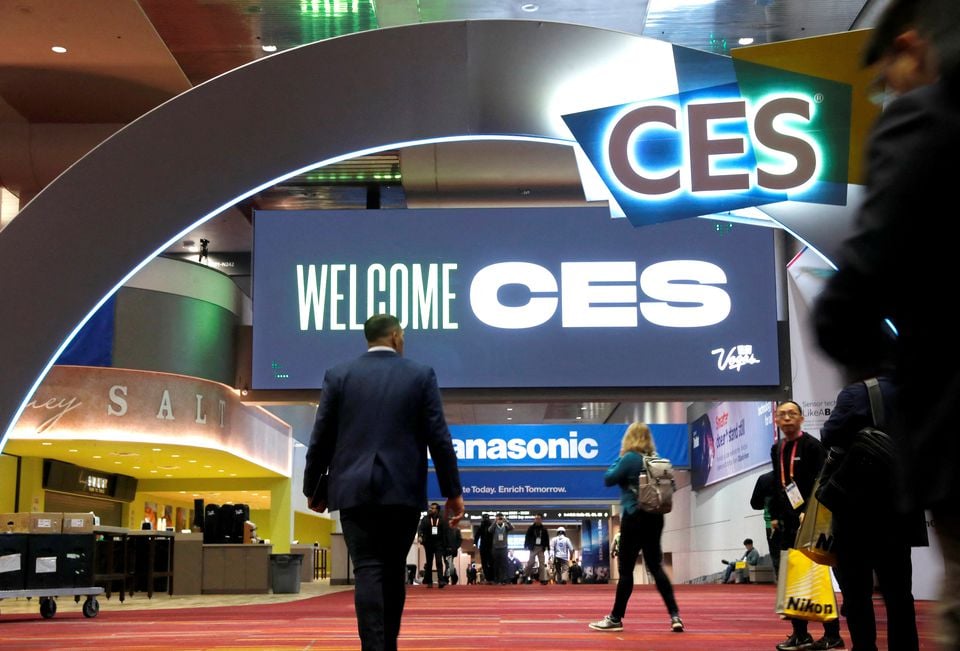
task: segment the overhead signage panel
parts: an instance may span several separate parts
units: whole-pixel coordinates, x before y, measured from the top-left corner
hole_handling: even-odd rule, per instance
[[[504,471],[486,470],[465,470],[460,473],[464,499],[472,503],[496,503],[504,501],[521,504],[539,504],[570,501],[589,500],[601,503],[614,503],[619,500],[620,490],[619,486],[606,487],[603,482],[603,471],[599,469],[573,470],[569,469],[549,470],[512,469]],[[430,472],[428,484],[428,499],[435,501],[443,501],[435,474]]]
[[[406,331],[406,354],[435,368],[441,388],[648,387],[774,386],[779,382],[772,230],[739,225],[721,228],[706,220],[688,220],[638,229],[625,220],[612,220],[605,209],[546,209],[260,212],[255,216],[253,388],[321,388],[324,369],[354,357],[365,349],[362,326],[368,315],[386,312],[397,315]]]
[[[578,468],[599,467],[605,469],[619,457],[622,438],[627,428],[627,424],[586,424],[578,425],[451,425],[450,430],[460,469],[513,467]],[[649,424],[659,456],[670,458],[675,467],[689,467],[688,433],[686,424]]]

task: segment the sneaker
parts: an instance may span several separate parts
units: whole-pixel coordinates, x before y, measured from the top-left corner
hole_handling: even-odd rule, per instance
[[[610,616],[606,616],[601,620],[597,622],[593,622],[589,624],[589,627],[596,630],[607,631],[622,631],[623,629],[622,621],[618,619],[615,619]]]
[[[684,632],[684,626],[682,620],[679,615],[675,615],[671,617],[671,628],[673,632]]]
[[[779,651],[801,651],[810,649],[814,642],[812,637],[808,634],[804,633],[805,634],[793,634],[783,642],[777,645],[776,649]]]
[[[830,637],[825,635],[808,647],[812,651],[820,651],[832,649],[844,649],[845,645],[843,641],[840,637]]]

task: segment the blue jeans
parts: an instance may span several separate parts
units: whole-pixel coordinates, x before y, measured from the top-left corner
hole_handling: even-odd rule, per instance
[[[357,614],[359,634],[363,651],[396,651],[406,591],[405,574],[406,556],[418,524],[419,510],[414,507],[373,505],[341,510],[340,517],[346,543],[354,566],[355,585],[355,609]]]

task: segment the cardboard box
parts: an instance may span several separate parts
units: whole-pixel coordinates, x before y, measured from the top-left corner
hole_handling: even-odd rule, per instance
[[[30,513],[6,513],[0,514],[0,533],[29,533],[29,525]]]
[[[31,513],[29,523],[29,533],[42,534],[60,534],[62,530],[62,525],[63,513]]]
[[[92,533],[94,525],[94,514],[90,513],[64,513],[62,521],[62,534],[75,534]]]

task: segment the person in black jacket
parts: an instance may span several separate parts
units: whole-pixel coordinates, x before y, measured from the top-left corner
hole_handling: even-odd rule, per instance
[[[488,528],[492,538],[493,563],[496,576],[493,580],[500,584],[507,584],[515,575],[515,571],[511,567],[509,555],[508,533],[513,529],[513,525],[504,517],[503,513],[499,512],[495,515],[495,520]]]
[[[886,605],[889,648],[899,651],[917,651],[919,644],[912,587],[911,543],[915,537],[925,538],[925,520],[922,512],[901,516],[878,492],[876,510],[866,503],[846,512],[838,508],[833,511],[834,548],[837,556],[837,574],[843,596],[843,610],[851,637],[854,651],[877,651],[875,618],[872,599],[874,572]],[[834,409],[821,430],[822,444],[829,449],[849,450],[857,434],[862,428],[883,425],[874,422],[867,385],[860,380],[844,387],[838,395]],[[888,378],[881,377],[877,379],[882,398],[881,405],[884,422],[888,422],[894,408],[895,388]],[[872,492],[868,486],[865,492]]]
[[[775,414],[775,422],[783,436],[770,450],[776,484],[771,516],[778,521],[781,531],[781,550],[787,550],[793,545],[800,526],[801,516],[812,494],[815,481],[821,471],[825,458],[824,448],[818,440],[802,430],[803,418],[802,409],[795,401],[784,401],[778,405]],[[775,647],[780,651],[818,650],[844,648],[838,620],[824,622],[824,636],[815,642],[808,632],[806,620],[790,619],[794,630],[787,640]]]
[[[773,470],[758,475],[750,503],[753,509],[763,511],[768,548],[775,577],[779,576],[779,566],[781,546],[781,537],[779,523],[772,515],[771,507],[775,494],[777,485]]]
[[[433,565],[436,564],[437,576],[439,588],[444,588],[447,582],[444,570],[444,564],[443,560],[445,545],[444,523],[437,503],[432,503],[429,508],[428,513],[421,519],[418,530],[419,541],[423,545],[426,558],[423,583],[430,589],[433,584]]]
[[[455,585],[459,582],[459,577],[456,565],[456,561],[459,556],[462,543],[462,534],[459,527],[448,527],[444,529],[444,543],[443,554],[445,565],[445,578],[447,582]]]
[[[542,525],[542,519],[540,515],[534,515],[534,522],[527,530],[523,547],[531,552],[528,560],[524,569],[524,579],[529,580],[533,570],[535,559],[539,564],[539,579],[542,585],[546,585],[548,581],[547,565],[545,561],[545,553],[549,548],[549,535],[546,528]]]
[[[483,514],[479,525],[474,528],[474,537],[475,543],[479,550],[481,561],[481,568],[484,582],[490,584],[495,583],[495,571],[493,561],[493,538],[490,528],[491,522],[488,514]]]

